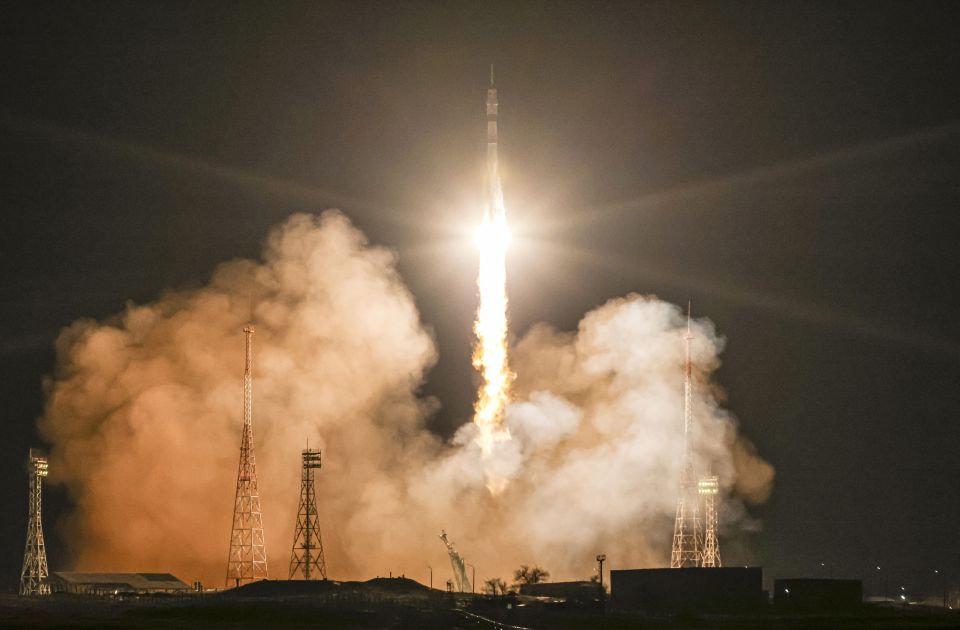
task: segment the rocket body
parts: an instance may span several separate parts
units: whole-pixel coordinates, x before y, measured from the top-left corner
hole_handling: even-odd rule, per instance
[[[493,69],[491,66],[491,83],[487,91],[486,106],[487,130],[487,177],[488,197],[486,207],[486,215],[489,216],[503,210],[502,193],[500,187],[500,180],[498,166],[498,97],[497,90],[493,82]]]
[[[497,89],[491,85],[487,91],[486,109],[487,115],[487,134],[488,150],[492,150],[495,155],[497,140],[497,125],[498,103]]]

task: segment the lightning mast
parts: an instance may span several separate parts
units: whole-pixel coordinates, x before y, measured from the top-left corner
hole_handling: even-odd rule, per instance
[[[693,463],[691,439],[692,411],[692,368],[690,350],[690,343],[693,338],[690,325],[690,308],[688,303],[687,330],[684,338],[686,347],[684,374],[684,452],[671,554],[671,568],[692,567],[700,566],[702,559],[700,523],[698,511],[699,503],[697,480]]]
[[[318,512],[316,503],[314,471],[321,468],[321,450],[308,448],[302,451],[302,468],[300,501],[290,565],[289,579],[293,579],[299,569],[304,580],[319,579],[327,579],[326,569],[321,537],[318,521]]]
[[[454,580],[454,586],[457,592],[470,592],[472,589],[470,581],[465,570],[465,561],[449,539],[445,531],[442,530],[440,537],[447,549],[453,570]]]
[[[41,497],[42,479],[48,475],[48,460],[35,449],[29,449],[27,465],[29,478],[28,518],[26,542],[19,591],[19,595],[45,595],[50,593],[49,585],[45,582],[48,575],[48,567],[41,518]]]
[[[719,481],[716,475],[701,478],[699,482],[699,493],[703,499],[704,529],[703,550],[701,567],[722,567],[717,534],[717,501],[719,486]]]
[[[245,351],[243,428],[230,547],[225,585],[239,586],[254,581],[267,578],[267,567],[260,501],[258,489],[252,427],[252,339],[255,327],[251,324],[244,327],[245,339]]]

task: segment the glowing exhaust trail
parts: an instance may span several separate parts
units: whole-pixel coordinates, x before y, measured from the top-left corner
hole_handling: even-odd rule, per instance
[[[509,399],[510,386],[514,376],[509,369],[507,330],[508,332],[505,256],[509,237],[498,169],[497,140],[497,119],[498,99],[491,65],[491,84],[487,91],[487,176],[488,194],[482,223],[477,233],[477,240],[480,251],[478,280],[479,304],[474,329],[476,340],[473,356],[473,365],[480,372],[481,382],[474,408],[474,422],[479,430],[479,443],[485,457],[489,457],[495,442],[510,438],[509,432],[504,425],[504,412]],[[494,493],[502,489],[506,481],[493,478],[488,471],[488,486]]]

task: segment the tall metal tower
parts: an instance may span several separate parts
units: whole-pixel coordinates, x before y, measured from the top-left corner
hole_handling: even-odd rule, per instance
[[[470,581],[466,574],[465,567],[465,561],[449,539],[445,531],[442,530],[440,538],[446,547],[450,558],[454,576],[453,585],[456,592],[472,592],[472,587]]]
[[[28,518],[26,542],[19,591],[20,595],[45,595],[50,593],[49,586],[46,582],[48,575],[48,567],[41,518],[41,480],[48,475],[48,459],[33,448],[28,452],[27,468],[29,477]]]
[[[255,328],[248,324],[243,330],[246,336],[245,356],[243,428],[230,547],[226,579],[226,586],[238,586],[254,581],[267,578],[267,567],[260,501],[258,489],[252,427],[252,339]]]
[[[314,476],[314,471],[321,468],[321,453],[319,449],[308,449],[302,451],[302,468],[300,501],[290,565],[289,579],[293,579],[299,569],[304,580],[319,579],[327,579],[326,569],[316,503]]]
[[[690,353],[690,343],[693,338],[690,326],[690,308],[688,303],[687,331],[685,335],[686,351],[684,373],[684,452],[671,554],[671,568],[690,567],[699,566],[702,560],[701,534],[698,510],[699,500],[696,475],[693,463],[691,439],[692,409],[692,371]]]
[[[704,534],[702,560],[701,567],[722,567],[717,532],[717,499],[719,487],[719,481],[717,475],[702,478],[699,482],[699,493],[703,499],[704,511]]]

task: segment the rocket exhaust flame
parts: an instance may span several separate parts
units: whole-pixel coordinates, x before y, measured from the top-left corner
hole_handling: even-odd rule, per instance
[[[514,376],[509,367],[507,333],[508,329],[505,258],[509,235],[498,169],[497,140],[497,91],[493,84],[493,70],[491,66],[491,85],[487,92],[487,200],[482,223],[476,234],[480,253],[478,280],[479,303],[474,328],[476,340],[473,356],[473,366],[480,372],[481,382],[474,408],[474,422],[479,429],[478,442],[484,458],[490,457],[495,442],[509,439],[510,435],[504,424],[504,413],[509,400],[510,386]],[[506,480],[487,472],[487,486],[495,494],[506,486]]]

